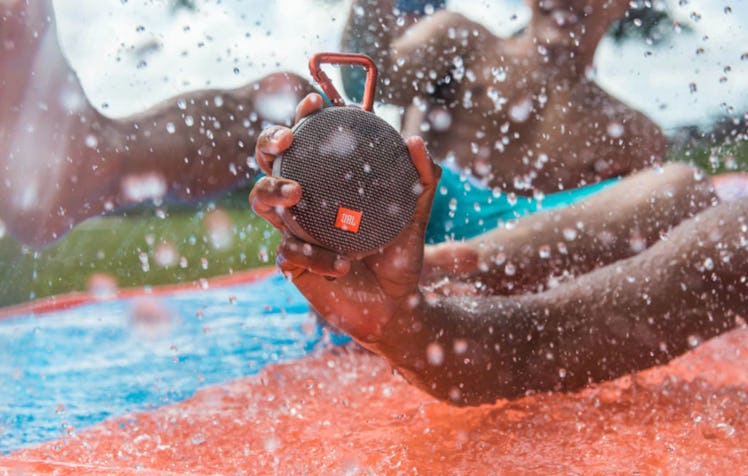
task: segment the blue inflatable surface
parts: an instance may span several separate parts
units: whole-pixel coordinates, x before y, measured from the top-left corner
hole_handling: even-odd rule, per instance
[[[187,398],[200,387],[254,374],[268,364],[302,357],[325,341],[325,333],[310,314],[308,304],[289,282],[277,275],[252,283],[192,293],[99,302],[41,316],[21,316],[0,321],[0,453],[6,453],[30,444],[54,439],[67,432],[136,410],[153,408]]]

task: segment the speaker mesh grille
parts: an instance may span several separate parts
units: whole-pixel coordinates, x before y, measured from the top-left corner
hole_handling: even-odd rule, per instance
[[[302,189],[302,198],[298,204],[290,209],[292,219],[319,245],[345,255],[357,255],[366,254],[384,246],[397,237],[406,225],[411,222],[419,192],[419,176],[409,157],[406,144],[399,133],[386,122],[372,113],[350,107],[336,107],[325,109],[307,118],[295,127],[293,144],[279,159],[279,175],[300,182]],[[361,212],[361,218],[357,234],[334,227],[339,207]]]

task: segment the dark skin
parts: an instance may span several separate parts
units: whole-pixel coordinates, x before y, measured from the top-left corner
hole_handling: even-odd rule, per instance
[[[4,182],[0,188],[0,218],[12,235],[22,242],[40,248],[59,238],[81,220],[146,199],[196,201],[248,182],[256,172],[251,158],[263,121],[290,123],[293,106],[313,89],[305,79],[289,73],[276,73],[234,90],[203,90],[174,97],[132,116],[114,119],[100,114],[88,101],[75,74],[65,59],[57,42],[53,10],[50,0],[31,1],[11,0],[0,2],[0,79],[0,166]],[[266,99],[284,99],[290,106],[285,118],[262,116],[264,109],[256,104]]]
[[[498,38],[483,26],[456,13],[442,10],[422,19],[393,13],[394,0],[361,0],[355,2],[343,40],[344,47],[372,55],[378,62],[382,74],[380,100],[405,107],[404,133],[422,135],[437,161],[453,157],[458,166],[469,169],[488,186],[523,195],[531,195],[535,192],[551,193],[630,173],[658,162],[664,155],[665,141],[658,127],[642,114],[622,103],[597,86],[587,75],[592,69],[595,49],[610,24],[625,13],[629,2],[625,0],[529,0],[533,13],[529,26],[521,33],[511,38]]]
[[[437,184],[438,168],[431,162],[420,137],[407,140],[412,161],[420,173],[423,189],[412,224],[389,246],[361,260],[353,260],[296,239],[285,230],[280,215],[302,197],[298,183],[276,177],[264,177],[250,193],[251,207],[284,234],[278,250],[278,265],[326,320],[354,337],[361,345],[387,358],[410,382],[437,397],[458,405],[475,405],[538,391],[578,389],[592,382],[610,379],[666,362],[702,341],[735,327],[737,317],[748,311],[745,272],[748,267],[748,199],[725,203],[705,210],[674,226],[666,237],[641,253],[620,259],[613,250],[606,265],[543,292],[513,296],[456,296],[428,289],[421,282],[424,254],[424,232]],[[275,126],[259,136],[257,154],[260,164],[268,173],[274,157],[290,146],[294,136],[289,129]],[[297,119],[320,109],[322,101],[313,94],[300,103]],[[607,218],[580,212],[584,222],[596,227]]]
[[[468,169],[487,186],[522,195],[554,192],[596,182],[612,177],[632,175],[632,181],[598,195],[594,203],[537,216],[462,243],[449,243],[427,248],[426,280],[444,291],[474,294],[514,294],[545,289],[550,278],[575,276],[643,250],[678,223],[716,202],[710,183],[697,178],[702,172],[682,165],[670,165],[642,174],[635,173],[661,161],[666,144],[660,129],[645,116],[617,100],[597,86],[589,76],[598,43],[614,20],[623,16],[630,3],[624,0],[527,0],[533,14],[527,29],[511,38],[498,38],[484,27],[456,13],[442,10],[424,18],[395,13],[393,0],[361,0],[354,3],[343,39],[343,47],[371,54],[381,66],[383,86],[378,98],[405,107],[403,133],[422,135],[437,162],[452,158],[457,166]],[[581,218],[599,216],[583,230],[576,229]],[[549,258],[540,258],[540,249],[552,248]],[[455,283],[455,276],[470,284]],[[448,284],[443,282],[445,275],[452,278]]]
[[[659,169],[651,169],[635,173],[595,195],[593,199],[584,201],[562,209],[527,216],[508,226],[498,228],[460,244],[460,248],[472,250],[476,253],[476,266],[469,270],[466,266],[452,274],[452,282],[455,278],[471,286],[460,286],[462,292],[486,295],[503,295],[542,291],[553,285],[622,259],[632,257],[658,242],[681,222],[718,203],[711,182],[698,170],[681,163],[670,163]],[[441,247],[448,248],[447,244],[434,247],[430,252],[436,254]],[[438,277],[437,273],[428,280],[435,283]]]

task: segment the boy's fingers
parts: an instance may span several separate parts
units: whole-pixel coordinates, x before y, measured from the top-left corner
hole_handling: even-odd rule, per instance
[[[350,269],[350,261],[334,252],[319,247],[300,240],[289,235],[281,243],[278,248],[278,261],[282,268],[289,263],[296,267],[304,269],[318,275],[337,278],[346,275]]]
[[[263,130],[258,138],[255,153],[257,162],[264,172],[268,174],[272,173],[272,163],[276,156],[289,148],[293,141],[293,135],[291,130],[285,127],[284,126],[271,126]]]
[[[301,101],[297,107],[294,121],[295,123],[307,116],[323,108],[324,102],[321,96],[317,93],[310,93]]]
[[[298,203],[301,197],[301,188],[299,184],[291,180],[268,176],[259,180],[252,189],[249,196],[249,203],[255,213],[268,221],[275,227],[281,230],[285,228],[279,212]]]
[[[411,159],[419,174],[421,181],[422,191],[418,198],[414,215],[414,221],[420,225],[425,229],[429,219],[433,199],[438,181],[441,175],[441,168],[432,162],[429,156],[422,138],[418,137],[410,137],[406,141]]]

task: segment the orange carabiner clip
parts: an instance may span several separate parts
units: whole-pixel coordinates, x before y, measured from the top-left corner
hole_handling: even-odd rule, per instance
[[[362,67],[366,70],[367,76],[365,86],[365,90],[362,102],[362,109],[366,111],[372,112],[373,108],[377,77],[377,68],[373,60],[367,55],[351,53],[337,53],[323,52],[314,54],[309,61],[309,67],[312,76],[335,106],[346,106],[345,102],[332,83],[331,79],[327,76],[321,68],[321,64],[349,65]]]

